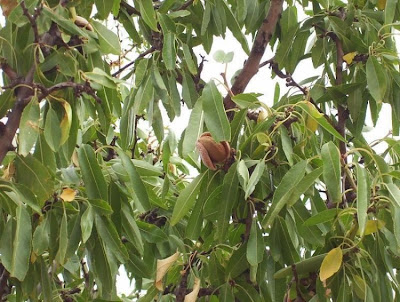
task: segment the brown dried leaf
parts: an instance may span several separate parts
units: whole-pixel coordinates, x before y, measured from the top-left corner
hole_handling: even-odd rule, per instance
[[[176,261],[179,257],[181,253],[177,252],[176,253],[167,258],[159,260],[157,260],[156,278],[155,282],[155,286],[158,290],[162,291],[164,289],[162,280],[168,271],[169,269]]]

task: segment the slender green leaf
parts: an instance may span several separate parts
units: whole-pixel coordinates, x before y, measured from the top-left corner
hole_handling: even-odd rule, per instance
[[[120,262],[124,263],[127,258],[128,258],[128,254],[126,249],[121,240],[113,224],[109,218],[95,214],[95,222],[96,228],[100,236],[100,237],[107,247],[111,249],[116,257]]]
[[[190,115],[189,121],[188,125],[186,129],[182,147],[182,157],[184,158],[195,149],[195,144],[198,138],[199,138],[203,131],[204,115],[202,107],[202,101],[200,98],[196,103]]]
[[[39,129],[40,108],[36,98],[34,96],[29,103],[25,108],[22,114],[20,123],[19,134],[19,150],[18,150],[21,155],[26,156],[31,150],[37,139],[39,135]]]
[[[223,105],[223,100],[221,95],[213,81],[210,81],[205,87],[202,94],[201,98],[203,106],[204,116],[205,122],[208,129],[211,133],[213,138],[217,141],[230,141],[230,137],[231,133],[230,125]]]
[[[274,194],[271,206],[268,210],[267,214],[264,218],[261,225],[265,228],[272,225],[275,218],[287,203],[293,191],[304,176],[307,163],[306,161],[301,161],[295,165],[285,174],[277,188]]]
[[[263,259],[264,255],[266,252],[265,246],[263,238],[262,231],[258,228],[257,221],[254,219],[251,227],[250,234],[247,246],[246,256],[248,261],[250,265],[255,266],[259,264]]]
[[[24,280],[28,271],[29,267],[31,252],[32,231],[31,218],[24,205],[19,205],[16,210],[15,222],[13,218],[10,218],[6,225],[0,241],[0,248],[1,262],[10,274],[11,277],[14,277],[21,281]]]
[[[58,118],[57,114],[53,108],[51,107],[50,106],[46,116],[46,119],[44,131],[44,136],[49,147],[55,152],[59,149],[61,141],[61,134],[60,121]]]
[[[387,88],[387,78],[384,67],[378,62],[377,58],[373,56],[369,56],[368,60],[366,64],[367,85],[370,92],[377,103],[382,102]]]
[[[197,196],[200,190],[201,184],[204,178],[207,173],[202,173],[197,176],[180,194],[175,204],[172,215],[171,220],[171,225],[177,224],[186,214],[192,207],[194,204]]]
[[[139,6],[141,14],[142,17],[145,23],[154,31],[159,32],[159,30],[157,27],[157,21],[155,12],[153,7],[153,3],[152,0],[139,0]]]
[[[65,263],[65,259],[68,243],[68,239],[67,220],[66,211],[64,210],[63,216],[61,220],[60,230],[59,237],[59,244],[58,251],[56,257],[57,262],[61,265]]]
[[[120,55],[121,51],[121,48],[119,40],[117,35],[102,24],[98,22],[94,21],[93,20],[92,24],[98,36],[100,49],[103,53],[104,54],[111,54]]]
[[[321,152],[321,156],[324,164],[323,167],[323,174],[324,180],[326,185],[330,200],[335,203],[341,202],[341,172],[340,153],[336,145],[332,142],[328,142],[322,146]]]
[[[96,159],[95,154],[92,147],[88,145],[84,144],[78,149],[78,158],[82,176],[85,186],[87,194],[90,199],[99,199],[108,200],[107,188],[107,184],[103,175],[100,167]]]
[[[48,199],[52,194],[54,190],[54,183],[53,176],[49,172],[47,168],[40,163],[37,159],[30,155],[26,157],[22,157],[18,156],[15,161],[16,169],[16,177],[19,183],[24,185],[32,191],[36,196],[39,202],[40,206],[44,204],[44,201]]]
[[[237,161],[229,168],[228,172],[225,176],[223,181],[222,192],[223,197],[220,204],[219,203],[217,218],[217,228],[216,232],[218,240],[222,242],[226,240],[225,236],[229,227],[229,222],[233,207],[236,203],[238,198],[238,190],[239,180],[237,170]]]
[[[368,176],[366,170],[362,167],[356,164],[357,178],[357,216],[360,233],[364,235],[365,227],[366,223],[368,214],[367,213],[369,203],[370,187],[368,184]]]

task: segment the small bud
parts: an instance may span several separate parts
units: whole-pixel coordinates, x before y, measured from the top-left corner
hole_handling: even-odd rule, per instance
[[[230,154],[230,146],[228,142],[222,141],[218,143],[214,140],[209,132],[204,132],[199,138],[196,143],[196,147],[200,154],[201,159],[208,168],[212,170],[216,170],[216,164],[220,164],[225,162],[229,158]]]
[[[76,16],[74,21],[75,25],[76,25],[82,28],[86,29],[90,31],[93,31],[93,28],[91,24],[84,18],[80,16]]]

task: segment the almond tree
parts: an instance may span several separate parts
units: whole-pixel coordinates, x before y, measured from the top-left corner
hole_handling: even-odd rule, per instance
[[[400,77],[395,39],[400,19],[400,2],[393,0],[304,0],[300,1],[266,0],[132,0],[0,0],[4,18],[0,33],[0,176],[0,297],[5,301],[374,301],[396,301],[400,294],[398,270],[400,266],[400,145],[394,136],[399,135],[400,101]],[[217,36],[225,37],[229,30],[249,57],[232,80],[215,70],[214,80],[205,82],[202,70],[212,57],[211,48]],[[365,123],[377,123],[384,102],[392,107],[392,132],[371,143],[364,138]],[[181,137],[168,130],[168,123],[180,117],[183,106],[190,108],[190,120]],[[274,94],[273,100],[245,88],[257,73]],[[117,294],[118,269],[125,270],[132,281],[129,296]],[[235,50],[215,52],[214,58],[225,66],[234,59]],[[306,79],[300,63],[316,76]],[[282,78],[287,86],[277,84]]]

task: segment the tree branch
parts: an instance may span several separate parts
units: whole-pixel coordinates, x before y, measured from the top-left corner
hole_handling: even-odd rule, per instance
[[[193,4],[194,0],[190,0],[184,3],[184,4],[174,11],[176,11],[185,10],[186,8]]]
[[[6,270],[4,266],[0,263],[0,299],[2,302],[4,297],[9,294],[9,290],[10,290],[7,284],[8,279],[9,275],[8,271]]]
[[[232,93],[235,94],[242,93],[252,78],[258,71],[261,59],[264,54],[266,47],[270,40],[281,15],[283,7],[283,0],[271,0],[271,5],[268,12],[267,16],[264,20],[257,34],[249,56],[242,70],[237,77],[231,89]],[[231,99],[231,97],[228,93],[224,99],[224,106],[226,110],[232,109],[236,107],[236,105]]]
[[[115,77],[119,75],[122,72],[134,64],[139,59],[155,51],[156,49],[156,47],[152,46],[152,47],[142,53],[138,55],[138,57],[124,66],[122,67],[117,71],[112,74],[113,77]]]
[[[125,8],[128,14],[131,15],[136,15],[141,16],[140,12],[135,8],[127,3],[128,2],[123,1],[122,0],[120,5]]]

